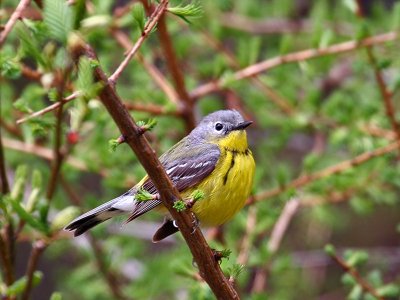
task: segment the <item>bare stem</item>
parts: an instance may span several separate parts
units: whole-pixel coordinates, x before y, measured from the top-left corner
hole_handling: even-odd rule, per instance
[[[186,125],[186,130],[189,131],[193,129],[196,124],[194,115],[193,111],[193,103],[189,94],[185,86],[185,82],[182,70],[179,64],[173,45],[170,35],[168,31],[165,17],[162,17],[159,22],[158,31],[159,38],[163,51],[168,69],[171,74],[174,81],[175,87],[179,97],[181,108]]]
[[[35,242],[34,242],[32,250],[29,259],[25,276],[26,276],[27,281],[26,286],[22,295],[22,300],[28,300],[32,289],[33,279],[33,275],[37,267],[38,262],[41,255],[44,251],[46,249],[47,245],[43,240],[39,240]]]
[[[301,175],[301,176],[287,184],[264,192],[259,193],[249,200],[247,204],[251,204],[258,201],[276,196],[290,189],[298,188],[305,185],[317,180],[336,174],[340,173],[346,170],[360,165],[372,159],[386,154],[392,152],[398,148],[400,143],[399,141],[397,141],[392,143],[374,150],[363,153],[351,159],[343,161],[339,163],[321,170],[314,173]]]
[[[143,31],[141,36],[133,46],[124,59],[115,71],[109,78],[108,80],[111,84],[115,84],[117,80],[129,63],[130,61],[138,50],[145,40],[149,35],[155,26],[156,26],[167,7],[168,3],[168,0],[162,0],[153,13],[146,24]]]
[[[80,93],[81,92],[77,91],[60,101],[59,101],[47,107],[28,116],[24,118],[17,120],[16,123],[19,124],[23,123],[30,119],[40,116],[46,113],[54,110],[59,108],[62,105],[68,102],[77,98],[80,94]]]
[[[380,300],[384,300],[384,298],[378,295],[377,291],[365,280],[361,276],[356,269],[347,264],[343,259],[336,255],[336,254],[332,253],[330,255],[335,262],[347,273],[351,275],[362,288],[365,291],[369,293],[375,297],[375,298]]]
[[[5,41],[8,35],[11,31],[16,22],[21,16],[21,15],[25,8],[29,5],[30,1],[31,0],[21,0],[15,10],[6,24],[0,34],[0,48],[1,48]]]
[[[396,32],[390,32],[383,34],[369,37],[360,41],[351,40],[351,41],[341,43],[322,48],[305,50],[291,53],[266,60],[249,66],[232,74],[231,80],[241,80],[266,71],[284,64],[302,61],[323,56],[324,56],[348,52],[363,47],[385,43],[389,41],[393,41],[399,38],[399,34]],[[193,90],[189,95],[193,98],[198,98],[219,90],[223,87],[223,80],[219,79],[200,86]]]

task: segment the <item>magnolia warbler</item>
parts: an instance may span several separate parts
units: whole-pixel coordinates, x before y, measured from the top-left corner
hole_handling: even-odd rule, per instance
[[[251,191],[255,168],[255,163],[247,142],[247,136],[245,130],[252,122],[244,120],[242,116],[235,110],[222,110],[210,114],[204,118],[195,129],[160,157],[161,162],[166,172],[181,194],[182,199],[188,199],[196,191],[201,191],[203,195],[202,199],[195,202],[191,208],[192,211],[201,225],[208,227],[221,225],[230,219],[244,206],[245,202]],[[80,235],[91,228],[117,215],[124,214],[130,214],[128,222],[157,207],[164,208],[160,199],[137,200],[138,192],[144,190],[153,195],[157,195],[157,191],[149,177],[145,176],[139,183],[126,193],[84,214],[72,221],[65,229],[74,232],[75,237]],[[152,237],[154,242],[159,241],[179,230],[170,216],[166,216],[164,222]]]

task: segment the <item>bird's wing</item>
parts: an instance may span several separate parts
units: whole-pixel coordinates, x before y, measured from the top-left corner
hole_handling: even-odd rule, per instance
[[[209,175],[214,170],[220,155],[220,151],[217,145],[211,144],[204,144],[197,147],[186,147],[184,143],[181,147],[175,147],[159,158],[164,167],[168,175],[180,193],[181,192],[196,185]],[[162,203],[160,200],[149,200],[145,201],[135,201],[135,208],[127,221],[128,222],[136,218]],[[149,177],[143,183],[142,188],[152,194],[156,194],[157,191],[153,183]]]

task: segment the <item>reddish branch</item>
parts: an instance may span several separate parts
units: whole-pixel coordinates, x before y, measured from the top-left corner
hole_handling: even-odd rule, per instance
[[[146,59],[139,53],[137,53],[137,58],[138,60],[157,84],[164,92],[167,96],[170,101],[175,104],[178,104],[178,99],[179,97],[177,93],[164,76],[154,65],[146,61]],[[114,37],[120,45],[126,49],[132,49],[133,45],[127,34],[121,30],[113,29],[112,28],[111,32]]]
[[[80,94],[80,93],[78,90],[62,100],[55,103],[47,107],[28,116],[24,118],[20,119],[15,122],[18,124],[20,124],[27,121],[28,120],[42,115],[46,113],[54,110],[59,108],[62,105],[68,102],[77,98]]]
[[[366,50],[369,61],[373,68],[375,77],[385,106],[386,114],[390,122],[393,129],[396,134],[397,140],[400,140],[400,126],[397,120],[396,121],[395,111],[392,98],[393,94],[387,87],[385,82],[380,68],[379,67],[373,51],[372,47],[368,46]],[[363,4],[361,0],[357,0],[357,9],[356,13],[359,18],[365,18],[365,14]]]
[[[146,139],[141,133],[140,129],[129,114],[113,87],[100,67],[94,68],[94,76],[104,87],[99,95],[101,100],[119,128],[127,143],[134,152],[161,195],[161,200],[177,223],[180,230],[187,243],[198,266],[200,274],[208,284],[218,299],[239,299],[239,296],[223,274],[218,263],[214,258],[212,251],[208,246],[200,230],[193,231],[194,221],[192,214],[189,211],[179,212],[173,208],[174,201],[180,198],[179,192],[173,185],[151,147]],[[85,55],[91,59],[98,60],[93,50],[83,43],[76,43],[71,49],[76,61],[81,55]]]
[[[21,298],[23,300],[28,300],[33,286],[33,276],[37,266],[40,257],[44,250],[46,249],[47,245],[43,240],[37,240],[33,245],[33,246],[30,257],[29,258],[27,269],[25,276],[27,280],[25,288]]]
[[[320,171],[314,173],[301,175],[301,176],[287,184],[258,194],[251,198],[246,204],[251,204],[255,202],[260,201],[264,199],[276,196],[290,189],[295,189],[320,179],[336,174],[340,173],[350,168],[355,167],[364,163],[372,159],[394,151],[399,147],[400,143],[399,140],[395,142],[390,144],[374,150],[363,153],[351,159],[343,161],[335,165],[326,168]]]
[[[144,41],[149,35],[155,26],[156,26],[167,7],[168,3],[168,0],[162,0],[156,8],[146,24],[145,23],[144,29],[141,36],[134,45],[128,53],[125,58],[118,67],[113,74],[109,77],[109,81],[111,84],[115,84],[117,80],[130,61],[143,43]]]
[[[234,73],[230,79],[231,80],[239,80],[253,76],[284,64],[302,61],[323,56],[348,52],[356,49],[362,47],[385,43],[389,41],[393,41],[399,38],[399,35],[396,31],[374,36],[358,41],[354,41],[354,40],[322,48],[305,50],[291,53],[266,60],[247,67]],[[220,79],[205,84],[194,89],[190,94],[192,98],[198,98],[219,90],[222,88],[224,81]]]
[[[171,39],[167,29],[165,18],[161,18],[159,23],[158,30],[160,41],[169,71],[170,71],[174,81],[176,90],[180,98],[183,109],[183,116],[186,122],[186,128],[188,132],[195,127],[195,118],[193,112],[193,104],[190,96],[185,87],[185,83],[183,73],[177,59],[175,51],[173,47]]]
[[[0,34],[0,48],[1,48],[5,41],[8,35],[11,31],[13,27],[16,22],[21,16],[21,15],[25,8],[29,5],[30,1],[31,0],[21,0],[15,10],[6,24]]]
[[[378,294],[376,290],[366,281],[365,281],[355,268],[354,268],[349,265],[341,258],[334,253],[329,254],[335,262],[347,273],[351,275],[355,280],[362,288],[365,291],[369,293],[379,300],[384,300],[384,298]]]

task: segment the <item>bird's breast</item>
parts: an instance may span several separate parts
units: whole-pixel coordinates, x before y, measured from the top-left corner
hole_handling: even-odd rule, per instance
[[[225,223],[235,215],[244,205],[251,191],[255,168],[255,163],[251,151],[247,149],[236,150],[228,147],[220,146],[221,154],[214,170],[203,182],[189,191],[188,196],[194,190],[198,189],[203,191],[205,195],[204,199],[198,201],[192,209],[202,225],[207,226],[216,226]]]

